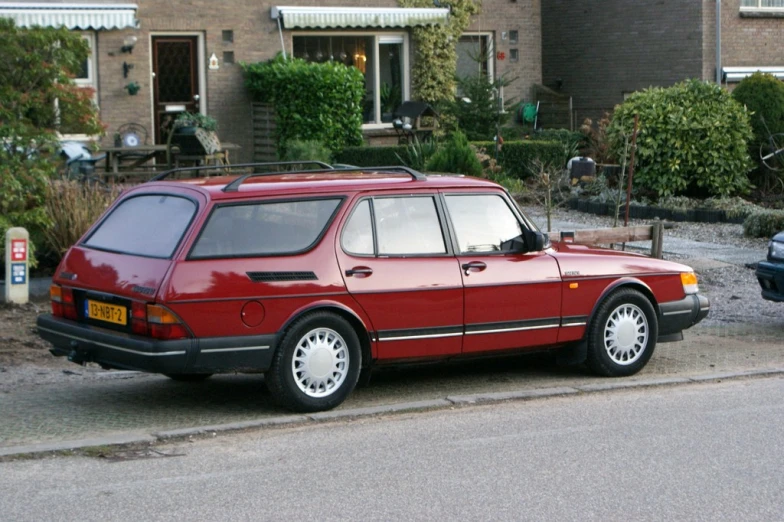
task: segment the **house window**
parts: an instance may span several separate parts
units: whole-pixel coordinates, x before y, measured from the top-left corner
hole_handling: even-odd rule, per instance
[[[90,54],[82,63],[80,68],[76,73],[73,79],[74,83],[79,87],[90,91],[93,100],[97,105],[97,99],[95,65],[93,49],[95,48],[95,39],[93,33],[83,33],[81,38],[86,41],[90,50]],[[65,136],[71,139],[87,139],[88,137],[77,118],[71,114],[67,105],[56,99],[57,110],[60,123],[60,133]]]
[[[784,0],[741,0],[741,10],[784,10]]]
[[[463,78],[475,76],[480,74],[485,75],[492,81],[494,76],[493,71],[493,45],[490,33],[472,33],[461,36],[456,46],[457,58],[457,78]]]
[[[363,104],[363,123],[370,125],[391,124],[393,111],[408,97],[407,35],[390,33],[368,34],[342,34],[294,35],[293,40],[293,56],[312,62],[339,61],[360,70],[364,74],[366,95]]]

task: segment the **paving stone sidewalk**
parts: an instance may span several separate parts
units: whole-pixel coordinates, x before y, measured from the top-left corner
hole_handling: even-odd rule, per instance
[[[0,455],[14,452],[14,448],[37,444],[87,439],[98,440],[129,435],[274,418],[288,414],[274,406],[259,375],[220,375],[201,383],[179,383],[160,376],[117,372],[117,377],[83,382],[76,378],[73,383],[23,387],[0,395]],[[660,344],[647,368],[638,375],[624,379],[608,379],[589,376],[581,370],[557,367],[548,356],[515,357],[500,360],[388,370],[375,375],[369,387],[358,389],[339,410],[444,399],[450,396],[495,393],[513,393],[529,390],[639,382],[672,377],[703,378],[753,370],[784,370],[784,351],[776,336],[780,331],[745,326],[697,327],[688,332],[685,342]]]

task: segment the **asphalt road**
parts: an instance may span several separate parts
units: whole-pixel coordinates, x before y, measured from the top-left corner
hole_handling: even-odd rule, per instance
[[[444,519],[499,520],[784,520],[784,449],[779,428],[784,424],[784,377],[773,377],[577,396],[490,405],[230,435],[154,447],[154,451],[113,455],[108,458],[72,457],[0,463],[0,517],[5,520],[275,520],[298,519],[339,520],[421,520]]]

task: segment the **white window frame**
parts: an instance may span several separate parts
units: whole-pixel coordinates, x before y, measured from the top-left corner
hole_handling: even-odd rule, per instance
[[[80,36],[82,39],[87,41],[90,51],[87,60],[87,78],[74,78],[73,81],[75,85],[81,88],[93,88],[93,102],[98,110],[99,106],[99,101],[96,68],[94,57],[96,53],[96,40],[94,32],[82,32]],[[93,141],[98,137],[85,134],[58,134],[61,140],[82,141]],[[59,110],[58,100],[56,98],[55,103]]]
[[[294,57],[294,37],[322,37],[326,36],[355,37],[372,37],[374,46],[369,50],[373,53],[374,61],[373,79],[374,101],[374,118],[376,123],[363,123],[362,128],[370,130],[392,128],[393,123],[378,123],[381,119],[380,88],[380,76],[379,43],[393,43],[389,41],[381,42],[382,39],[402,39],[402,60],[401,64],[402,72],[402,101],[410,100],[410,81],[409,42],[408,32],[368,31],[298,31],[291,34],[289,55]]]
[[[741,0],[740,11],[743,12],[784,12],[784,1],[780,0]],[[778,3],[779,5],[772,6],[764,4],[769,3]]]

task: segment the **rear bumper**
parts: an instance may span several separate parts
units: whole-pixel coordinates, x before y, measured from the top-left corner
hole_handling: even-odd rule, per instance
[[[698,323],[708,315],[710,308],[710,304],[708,298],[699,294],[687,295],[683,300],[668,302],[659,304],[659,324],[658,330],[659,336],[670,335],[680,332]]]
[[[776,302],[784,302],[784,263],[775,263],[767,261],[760,261],[755,272],[755,273],[761,288],[761,294],[764,299]]]
[[[230,371],[265,371],[269,368],[277,339],[276,335],[232,337],[162,341],[97,328],[47,314],[38,316],[37,324],[39,336],[53,345],[53,354],[66,356],[75,363],[94,362],[106,367],[169,374],[196,373],[212,373]]]

